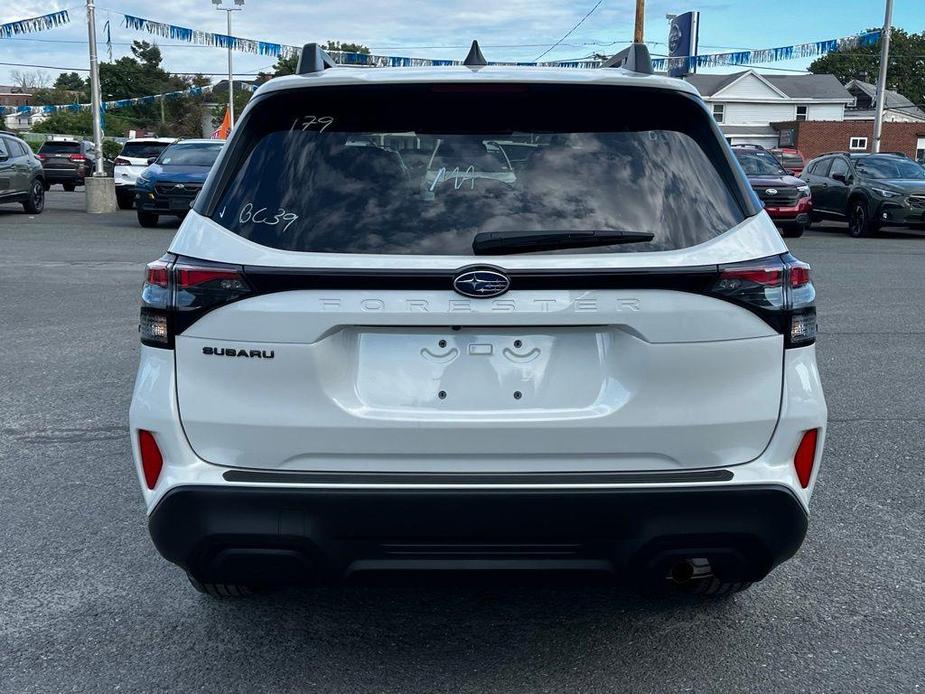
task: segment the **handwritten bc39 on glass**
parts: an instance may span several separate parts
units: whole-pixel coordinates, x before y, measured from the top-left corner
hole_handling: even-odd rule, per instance
[[[253,203],[247,203],[241,209],[238,218],[239,224],[262,224],[272,226],[283,224],[284,233],[300,217],[296,214],[279,207],[275,215],[267,211],[272,208],[263,207],[255,209]]]

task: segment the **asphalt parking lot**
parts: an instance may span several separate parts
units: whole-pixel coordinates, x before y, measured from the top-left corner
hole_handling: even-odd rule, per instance
[[[643,599],[610,584],[545,580],[449,582],[423,578],[399,582],[271,591],[243,601],[216,601],[192,591],[182,573],[157,555],[148,537],[142,501],[130,459],[127,416],[138,352],[137,303],[143,264],[163,253],[177,225],[167,220],[157,229],[140,229],[132,211],[97,217],[83,214],[83,193],[49,192],[46,213],[31,218],[15,205],[0,208],[0,692],[182,691],[467,692],[874,692],[925,692],[925,232],[894,230],[872,239],[850,239],[834,224],[789,243],[795,255],[815,266],[820,322],[818,351],[830,412],[830,428],[807,541],[798,556],[747,592],[721,602]]]

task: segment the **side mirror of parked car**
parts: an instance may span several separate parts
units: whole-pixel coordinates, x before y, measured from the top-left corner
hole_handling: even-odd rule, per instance
[[[157,161],[157,157],[150,157],[147,159],[147,163],[149,166],[153,164]]]
[[[848,183],[848,178],[846,174],[840,173],[833,173],[832,176],[833,180],[839,181],[843,183]]]

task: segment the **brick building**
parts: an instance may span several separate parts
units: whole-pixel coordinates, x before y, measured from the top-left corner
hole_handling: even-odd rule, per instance
[[[873,139],[873,120],[808,121],[788,121],[771,123],[772,128],[778,133],[780,145],[799,149],[807,159],[832,151],[871,152]],[[884,122],[882,132],[881,151],[901,152],[921,162],[925,160],[925,122]]]

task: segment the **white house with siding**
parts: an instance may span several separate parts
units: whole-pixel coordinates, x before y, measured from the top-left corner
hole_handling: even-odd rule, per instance
[[[846,108],[854,104],[855,98],[833,75],[824,74],[786,75],[761,75],[752,69],[732,74],[691,74],[684,78],[698,89],[731,144],[752,143],[775,148],[778,144],[778,133],[769,125],[774,122],[811,120],[840,121],[845,119]]]

